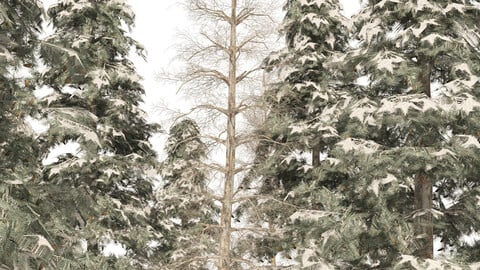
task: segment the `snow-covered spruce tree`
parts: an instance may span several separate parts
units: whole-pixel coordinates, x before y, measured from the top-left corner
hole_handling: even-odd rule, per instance
[[[304,122],[291,123],[285,134],[301,134],[298,140],[303,141],[311,131],[321,138],[323,129],[330,129],[332,143],[321,152],[326,155],[311,180],[303,175],[309,168],[301,165],[285,174],[268,174],[264,181],[280,176],[297,181],[310,181],[316,185],[301,185],[285,195],[285,202],[303,200],[306,204],[292,204],[292,209],[302,206],[290,219],[314,220],[307,227],[298,222],[292,242],[297,246],[308,247],[301,255],[303,266],[317,267],[326,260],[335,267],[376,268],[404,268],[424,269],[429,266],[442,268],[455,265],[444,260],[432,260],[432,215],[436,218],[435,232],[448,248],[459,251],[453,257],[459,261],[472,260],[475,248],[462,243],[461,236],[478,230],[478,183],[476,179],[478,164],[477,151],[478,103],[477,99],[478,83],[478,44],[477,25],[478,7],[469,2],[456,3],[433,1],[372,1],[356,19],[357,33],[363,42],[359,49],[344,59],[343,66],[355,68],[371,80],[366,88],[350,87],[336,93],[337,99],[323,108],[316,125],[311,126]],[[436,192],[430,195],[433,201],[428,205],[428,194],[428,186],[422,183],[431,183]],[[430,85],[434,82],[441,86],[435,91],[430,91]],[[282,163],[274,161],[266,165],[275,166]],[[476,266],[461,265],[466,269]],[[293,155],[283,162],[292,161]],[[331,223],[337,219],[337,226]],[[352,74],[345,74],[349,79]]]
[[[26,116],[35,114],[38,108],[33,93],[35,86],[34,81],[31,77],[33,68],[37,65],[34,55],[42,22],[42,7],[37,1],[29,0],[8,0],[0,2],[0,173],[0,269],[38,269],[48,264],[53,254],[53,246],[45,239],[49,236],[38,217],[38,213],[34,210],[36,201],[41,193],[38,184],[39,175],[37,159],[38,155],[38,148],[35,143],[33,131],[26,122]]]
[[[478,158],[479,92],[479,21],[480,8],[475,1],[389,1],[371,1],[355,19],[358,37],[363,41],[361,47],[352,55],[356,69],[369,78],[371,83],[364,90],[364,98],[352,106],[350,117],[357,119],[358,123],[349,125],[346,129],[348,133],[376,145],[376,150],[368,158],[364,168],[358,167],[359,171],[367,171],[378,165],[375,175],[365,176],[363,184],[358,183],[356,187],[366,186],[378,196],[375,208],[381,203],[383,209],[378,209],[389,216],[408,215],[407,221],[413,229],[412,242],[406,244],[407,249],[398,251],[405,255],[413,255],[417,258],[430,259],[434,256],[433,241],[437,236],[446,250],[453,249],[453,257],[461,261],[466,258],[457,255],[455,250],[475,249],[462,242],[462,236],[479,231],[479,204]],[[385,223],[385,228],[375,225],[379,236],[390,230],[385,220],[378,219],[377,223]],[[397,237],[383,239],[392,243],[406,240]],[[372,257],[372,261],[383,261],[379,254]]]
[[[149,173],[155,165],[155,155],[148,140],[157,127],[146,123],[144,112],[138,108],[144,91],[132,62],[127,58],[132,47],[142,54],[142,47],[129,37],[124,28],[134,24],[134,15],[125,1],[93,0],[59,1],[48,9],[48,14],[55,33],[42,40],[40,53],[46,69],[39,77],[40,82],[53,92],[42,99],[44,117],[48,120],[49,128],[41,137],[42,152],[45,158],[49,153],[51,148],[69,142],[78,143],[78,152],[59,157],[58,161],[44,166],[43,184],[48,192],[48,198],[40,199],[38,208],[56,246],[56,253],[70,258],[58,263],[57,268],[134,269],[149,268],[149,256],[153,256],[154,251],[148,249],[148,244],[158,237],[149,224],[149,203],[153,198],[151,177]],[[126,250],[126,255],[119,259],[103,257],[102,251],[103,245],[114,241]]]
[[[189,258],[203,261],[207,260],[219,270],[238,269],[249,267],[253,269],[259,265],[254,261],[250,261],[247,254],[236,244],[241,235],[254,233],[255,229],[245,226],[232,217],[232,213],[238,204],[246,199],[244,190],[238,189],[241,185],[242,175],[248,168],[251,163],[248,153],[244,155],[245,145],[255,139],[245,126],[245,115],[256,108],[255,96],[261,91],[261,74],[260,69],[261,61],[268,53],[268,39],[274,28],[273,11],[274,1],[228,0],[189,0],[184,2],[195,21],[192,29],[199,30],[187,33],[185,42],[179,48],[179,59],[184,60],[181,72],[174,77],[182,83],[182,90],[187,91],[190,97],[195,97],[191,114],[199,113],[200,117],[195,119],[202,129],[202,137],[209,147],[209,153],[224,153],[226,156],[208,155],[209,160],[202,163],[202,169],[207,170],[211,176],[210,184],[219,186],[212,195],[221,205],[220,223],[204,224],[205,228],[218,227],[218,237],[215,256],[205,256],[201,258]],[[188,256],[179,260],[189,259]],[[203,123],[209,123],[208,127]]]
[[[349,20],[341,14],[341,7],[339,1],[288,1],[285,7],[287,12],[284,20],[283,33],[286,39],[287,46],[284,50],[272,54],[266,61],[266,68],[269,73],[278,72],[280,82],[270,82],[265,95],[269,110],[269,114],[263,130],[259,131],[262,139],[258,149],[254,177],[260,177],[262,182],[259,192],[258,206],[253,209],[259,218],[258,223],[267,222],[271,232],[258,243],[256,257],[261,260],[268,259],[275,266],[275,257],[287,257],[296,256],[296,261],[304,267],[320,267],[320,262],[314,263],[309,261],[313,245],[318,245],[324,232],[326,235],[340,217],[351,220],[349,211],[340,204],[341,200],[333,194],[345,176],[331,168],[335,161],[330,159],[320,162],[320,152],[324,156],[329,154],[334,144],[340,139],[335,128],[335,118],[330,119],[324,118],[324,110],[336,105],[340,112],[348,96],[345,90],[348,73],[344,72],[339,64],[348,47],[348,40],[350,25]],[[327,259],[336,256],[345,256],[352,251],[347,248],[347,242],[325,248],[320,255]],[[341,233],[353,234],[356,230],[345,226],[346,230]],[[320,213],[328,213],[321,220],[317,220]]]
[[[206,156],[207,147],[200,138],[200,132],[196,123],[190,119],[184,119],[172,126],[165,147],[167,157],[161,168],[161,173],[164,183],[164,187],[159,189],[157,203],[151,216],[157,220],[157,230],[162,232],[162,239],[157,247],[161,252],[161,257],[158,266],[162,269],[208,269],[206,261],[202,259],[216,254],[218,238],[218,207],[214,205],[214,200],[208,195],[212,193],[207,186],[205,171],[202,167],[202,163]]]

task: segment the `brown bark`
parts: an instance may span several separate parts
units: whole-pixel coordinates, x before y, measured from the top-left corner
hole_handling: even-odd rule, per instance
[[[420,236],[424,236],[422,237],[420,242],[421,246],[417,252],[417,255],[423,258],[433,258],[433,218],[431,212],[428,212],[423,215],[416,217],[416,228],[415,233]],[[415,176],[415,209],[419,211],[432,209],[432,184],[430,180],[427,175],[421,173]]]
[[[312,166],[315,168],[319,166],[320,166],[320,150],[318,146],[314,146],[312,150]]]
[[[229,66],[228,89],[227,129],[226,148],[226,169],[224,185],[224,193],[221,214],[221,221],[220,225],[222,229],[219,250],[219,257],[218,268],[221,270],[229,270],[231,266],[231,255],[230,251],[231,247],[231,224],[232,210],[234,191],[234,182],[236,166],[235,167],[236,141],[235,142],[236,132],[235,124],[236,116],[236,88],[237,80],[236,76],[237,66],[237,54],[238,50],[237,43],[237,0],[231,0],[230,31],[230,38],[228,54],[229,54]]]
[[[423,258],[433,258],[433,220],[432,213],[428,210],[431,210],[433,206],[432,197],[432,182],[428,175],[422,172],[415,175],[415,188],[414,192],[415,208],[416,211],[427,211],[423,214],[415,218],[415,232],[417,236],[421,236],[420,246],[417,251],[417,255]],[[430,84],[431,70],[431,62],[427,59],[423,62],[424,66],[422,70],[419,74],[419,79],[422,91],[429,97],[431,97],[431,88]],[[418,146],[424,146],[423,144]]]

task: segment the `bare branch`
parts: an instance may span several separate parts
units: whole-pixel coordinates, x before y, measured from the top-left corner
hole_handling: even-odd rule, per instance
[[[256,35],[254,35],[249,38],[243,41],[237,46],[237,50],[240,51],[245,47],[243,46],[245,46],[251,42],[256,38],[259,36]]]
[[[222,166],[218,164],[213,163],[211,164],[205,163],[201,163],[201,165],[207,168],[220,172],[225,173],[227,172],[227,168],[224,166]]]
[[[248,143],[256,141],[258,141],[258,137],[259,138],[256,134],[248,134],[250,135],[246,135],[238,136],[236,140],[237,146],[239,146]]]
[[[251,166],[239,166],[241,167],[237,167],[234,171],[234,174],[238,174],[239,173],[247,170],[251,168]]]
[[[236,78],[237,83],[241,82],[244,79],[251,74],[261,69],[262,68],[258,67],[257,68],[250,70],[242,72],[243,73]]]
[[[202,105],[198,105],[191,109],[193,111],[199,109],[203,109],[214,110],[219,112],[225,115],[228,115],[228,110],[224,108],[209,104],[200,104]]]
[[[241,23],[249,17],[253,13],[254,9],[252,8],[243,8],[239,13],[236,20],[237,25],[241,24]]]
[[[231,20],[230,16],[229,16],[222,11],[220,10],[216,10],[208,7],[206,3],[203,1],[197,0],[193,0],[191,1],[192,7],[191,5],[190,10],[197,12],[203,13],[217,18],[225,21],[228,22]]]
[[[226,140],[222,139],[219,138],[214,136],[208,135],[202,135],[201,137],[217,142],[219,144],[225,145],[226,144]]]
[[[264,228],[258,227],[243,227],[239,228],[231,228],[231,231],[238,232],[245,232],[245,231],[254,233],[258,234],[262,234],[270,232],[269,231],[269,230]]]
[[[217,41],[215,40],[207,34],[202,32],[201,35],[203,36],[219,49],[227,53],[229,53],[229,51],[227,47],[221,44]]]
[[[228,85],[230,84],[228,77],[221,72],[217,70],[204,67],[203,67],[199,65],[192,65],[192,69],[189,73],[191,74],[193,80],[194,79],[206,77],[214,77],[212,78],[218,79],[224,82]]]

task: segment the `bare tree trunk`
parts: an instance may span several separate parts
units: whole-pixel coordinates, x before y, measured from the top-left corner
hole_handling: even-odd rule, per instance
[[[237,176],[249,169],[248,161],[239,156],[237,151],[245,151],[246,145],[258,141],[257,136],[249,131],[245,126],[245,121],[238,121],[237,116],[243,115],[242,120],[248,118],[249,113],[261,110],[256,96],[261,88],[261,81],[258,77],[261,71],[261,59],[271,51],[268,47],[269,40],[273,35],[276,24],[271,16],[274,12],[273,4],[265,0],[249,1],[227,0],[187,0],[188,11],[199,18],[197,22],[201,32],[194,35],[184,35],[185,40],[179,46],[179,57],[186,65],[182,72],[172,76],[168,73],[164,74],[166,80],[173,80],[180,83],[180,90],[186,90],[191,98],[195,98],[196,105],[186,114],[180,114],[177,118],[201,111],[208,113],[204,123],[205,127],[213,123],[204,137],[211,142],[211,149],[225,149],[225,164],[218,164],[214,161],[202,163],[206,170],[215,173],[214,181],[220,180],[223,186],[222,194],[212,195],[212,199],[221,202],[220,222],[211,226],[220,229],[215,237],[215,246],[209,247],[208,253],[197,257],[211,263],[211,258],[215,258],[213,262],[218,270],[232,269],[241,264],[255,268],[256,262],[247,260],[240,256],[236,258],[232,251],[232,245],[236,239],[234,233],[242,228],[236,228],[232,221],[233,204],[246,200],[247,193],[241,189],[235,189]],[[266,233],[262,230],[252,230],[247,227],[244,231],[252,234]],[[228,92],[219,95],[217,89]],[[217,172],[221,174],[222,179],[216,179]],[[217,122],[221,118],[221,125]]]
[[[423,236],[421,246],[418,251],[418,255],[424,258],[433,258],[433,220],[432,213],[428,210],[431,210],[433,206],[432,197],[433,188],[431,179],[424,173],[418,173],[415,177],[415,188],[414,192],[415,208],[416,211],[427,211],[424,215],[418,216],[415,220],[415,234]],[[426,58],[424,68],[419,75],[419,78],[423,92],[429,97],[431,97],[431,88],[430,84],[431,70],[431,65],[428,59]]]
[[[237,54],[238,50],[237,45],[237,13],[237,0],[231,0],[230,29],[230,40],[228,53],[229,57],[228,97],[226,153],[226,169],[224,187],[224,193],[220,224],[222,229],[219,251],[219,270],[226,270],[230,269],[231,263],[230,244],[231,246],[231,223],[234,188],[236,153],[236,143],[235,139],[236,135],[235,123],[237,111],[236,100],[236,88],[237,80],[236,76],[237,64]]]

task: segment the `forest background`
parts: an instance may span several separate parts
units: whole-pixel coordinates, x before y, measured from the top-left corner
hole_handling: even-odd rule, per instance
[[[74,268],[94,266],[98,268],[160,267],[165,269],[212,268],[215,264],[219,269],[296,267],[300,264],[304,268],[361,266],[366,267],[455,267],[475,262],[475,246],[464,242],[467,234],[475,235],[478,226],[477,127],[478,38],[477,29],[478,2],[474,1],[435,2],[386,0],[368,3],[356,19],[356,37],[363,41],[348,47],[352,26],[341,14],[337,0],[288,1],[285,22],[287,48],[260,59],[267,74],[277,70],[286,72],[285,79],[266,85],[269,113],[265,123],[252,137],[263,138],[255,148],[255,161],[244,167],[231,151],[247,138],[235,134],[235,118],[244,104],[231,102],[230,95],[249,72],[236,76],[236,57],[243,53],[244,44],[237,47],[236,25],[251,17],[267,17],[248,7],[236,14],[236,1],[232,0],[232,16],[207,8],[203,1],[190,1],[195,13],[222,19],[231,27],[229,48],[201,33],[231,60],[229,77],[193,64],[193,78],[200,74],[224,81],[229,87],[228,110],[211,104],[199,106],[227,115],[226,137],[208,137],[203,133],[208,126],[177,117],[168,103],[180,104],[180,112],[191,106],[184,101],[155,95],[177,89],[150,84],[166,74],[145,66],[143,86],[130,60],[132,47],[142,53],[142,47],[122,31],[134,25],[134,13],[121,1],[64,1],[48,11],[54,31],[37,40],[41,12],[30,1],[2,3],[0,43],[3,47],[2,83],[10,90],[2,93],[3,110],[2,165],[2,236],[2,257],[2,266],[22,269],[52,267]],[[226,166],[202,162],[208,152],[203,137],[226,145]],[[204,184],[207,174],[201,167],[225,173],[224,191],[230,185],[236,189],[221,197]],[[26,113],[42,118],[49,126],[36,126],[38,137],[33,144],[21,122]],[[160,167],[163,180],[158,195],[149,183],[157,177],[159,147],[165,149]],[[119,258],[96,256],[107,253],[109,240],[127,248]],[[442,242],[443,252],[434,261],[434,234]],[[240,182],[236,182],[234,174],[253,167]],[[185,20],[186,33],[197,19],[193,16]],[[177,58],[171,57],[166,69],[175,70]],[[38,104],[29,91],[38,84],[45,88],[35,91]],[[146,122],[139,107],[148,110],[150,123]],[[460,254],[456,263],[449,262],[448,254]],[[450,16],[459,16],[466,22],[463,27]],[[370,77],[366,85],[358,84],[363,75]],[[49,154],[40,167],[34,161]],[[157,134],[153,147],[148,140],[151,134]],[[246,44],[265,33],[259,30]],[[161,136],[172,123],[167,139]],[[440,23],[431,18],[432,14],[444,20]],[[222,206],[220,226],[218,206]],[[37,67],[37,56],[43,60]]]

